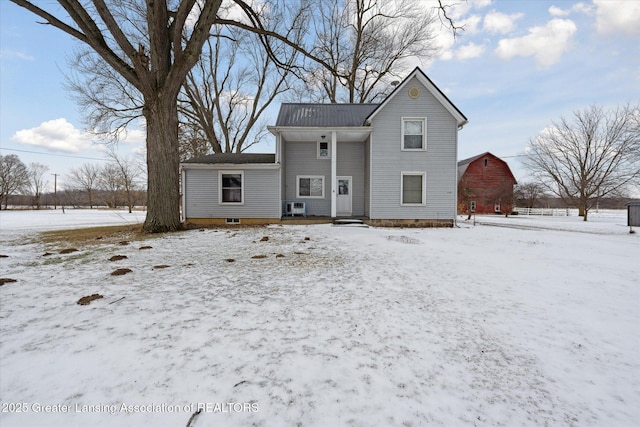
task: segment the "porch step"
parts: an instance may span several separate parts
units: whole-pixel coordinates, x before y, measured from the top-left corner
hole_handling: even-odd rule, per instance
[[[361,227],[368,228],[368,225],[364,224],[363,220],[357,219],[353,219],[349,218],[347,219],[334,219],[333,221],[333,225],[336,226],[344,226]]]

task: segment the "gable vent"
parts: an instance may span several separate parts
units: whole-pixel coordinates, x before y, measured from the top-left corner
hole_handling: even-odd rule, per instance
[[[420,90],[419,88],[414,86],[414,87],[409,88],[408,93],[409,97],[413,99],[417,99],[420,95]]]

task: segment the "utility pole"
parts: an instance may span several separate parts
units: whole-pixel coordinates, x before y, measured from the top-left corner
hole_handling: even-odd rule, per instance
[[[54,177],[54,210],[58,209],[57,208],[57,176],[60,174],[54,174],[56,173],[52,174]]]

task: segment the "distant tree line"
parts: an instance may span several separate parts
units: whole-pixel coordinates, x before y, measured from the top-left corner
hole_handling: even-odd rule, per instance
[[[513,196],[514,202],[514,206],[526,208],[565,208],[570,207],[575,208],[576,206],[549,192],[539,183],[533,182],[524,182],[515,186]],[[621,196],[608,196],[593,201],[593,207],[601,209],[624,209],[627,203],[637,199]]]
[[[0,156],[0,188],[1,192],[0,207],[6,210],[8,206],[27,206],[37,209],[47,206],[64,206],[92,208],[102,206],[112,208],[126,206],[130,213],[135,206],[146,206],[146,189],[144,188],[143,165],[129,158],[120,157],[113,152],[109,152],[109,161],[103,164],[87,163],[72,169],[54,187],[48,176],[49,166],[37,163],[24,164],[17,155]]]

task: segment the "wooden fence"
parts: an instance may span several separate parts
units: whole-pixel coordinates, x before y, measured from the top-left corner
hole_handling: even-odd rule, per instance
[[[569,209],[567,208],[562,209],[558,208],[520,208],[516,207],[512,210],[518,213],[518,215],[527,215],[550,216],[569,216]]]

